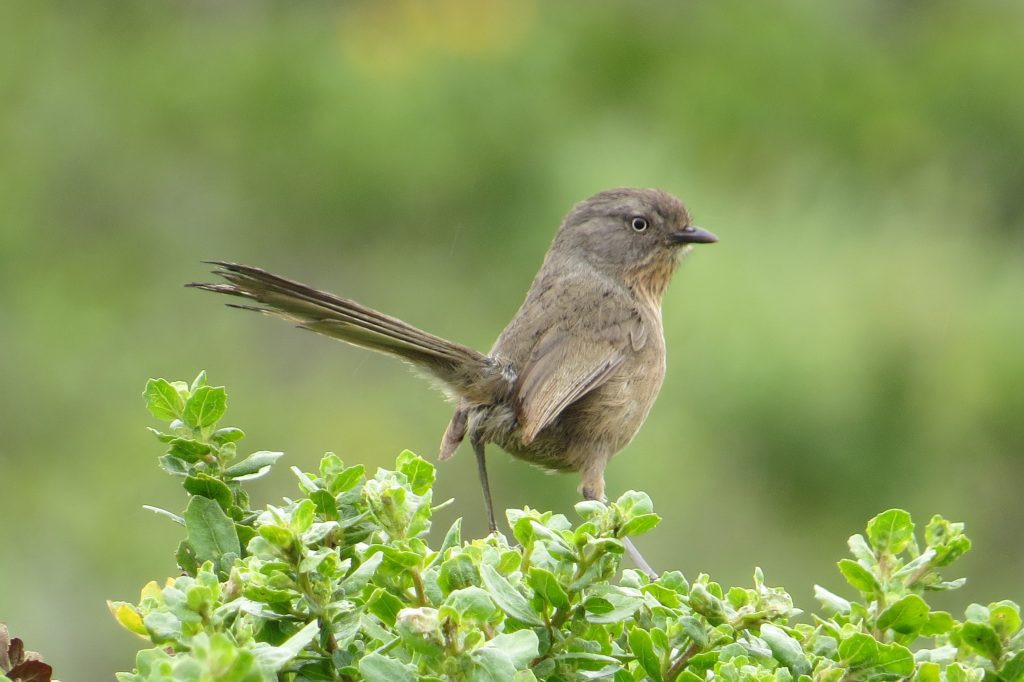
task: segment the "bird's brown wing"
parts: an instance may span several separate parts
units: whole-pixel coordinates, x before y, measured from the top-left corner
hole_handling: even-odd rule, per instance
[[[646,340],[646,329],[638,313],[630,309],[594,329],[551,329],[540,339],[526,364],[520,371],[517,383],[518,408],[517,412],[523,443],[528,444],[566,408],[607,381],[630,354],[640,350]]]

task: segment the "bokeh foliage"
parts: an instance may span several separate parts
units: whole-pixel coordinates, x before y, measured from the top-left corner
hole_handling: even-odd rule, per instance
[[[723,243],[700,251],[686,264],[665,300],[670,375],[641,436],[609,468],[610,495],[632,488],[650,491],[665,519],[641,547],[652,561],[740,584],[757,563],[783,585],[810,584],[842,549],[830,543],[879,509],[894,506],[966,520],[980,550],[964,559],[967,598],[982,603],[1020,595],[1024,421],[1024,201],[1024,96],[1017,82],[1024,52],[1021,5],[1010,2],[712,2],[548,3],[466,0],[336,3],[17,0],[0,5],[0,396],[0,477],[7,532],[0,560],[0,617],[61,671],[99,680],[130,662],[131,646],[106,618],[102,599],[169,570],[174,533],[138,506],[172,497],[151,475],[148,434],[138,429],[138,376],[187,374],[202,365],[238,390],[232,410],[261,449],[290,448],[290,461],[309,470],[327,448],[371,470],[404,446],[429,454],[439,439],[450,408],[392,362],[228,310],[179,285],[202,277],[201,258],[249,261],[362,300],[442,335],[485,349],[515,310],[559,219],[573,202],[610,185],[655,185],[679,194]],[[572,477],[546,477],[495,452],[491,469],[498,506],[570,510],[577,482]],[[471,458],[464,453],[439,471],[438,498],[455,496],[469,535],[483,530]]]

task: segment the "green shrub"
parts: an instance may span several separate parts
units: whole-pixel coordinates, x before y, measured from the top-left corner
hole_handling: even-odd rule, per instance
[[[926,525],[921,545],[909,513],[895,508],[881,513],[849,541],[852,556],[837,565],[857,596],[852,601],[815,586],[820,611],[803,618],[785,589],[767,586],[757,569],[750,588],[725,588],[702,574],[690,580],[673,570],[652,581],[636,570],[620,570],[624,537],[648,532],[659,520],[646,493],[629,491],[613,503],[580,502],[575,525],[562,515],[525,509],[506,512],[513,541],[499,533],[465,542],[457,519],[436,550],[424,540],[432,521],[434,466],[408,451],[399,455],[394,470],[380,470],[368,478],[361,465],[347,466],[335,454],[325,454],[316,473],[294,470],[300,494],[261,510],[252,510],[243,482],[266,474],[282,453],[257,452],[235,462],[242,430],[218,427],[226,405],[225,388],[208,386],[202,373],[193,383],[150,380],[144,393],[151,413],[171,425],[155,436],[168,447],[159,464],[181,480],[190,497],[182,515],[154,509],[183,526],[186,536],[177,551],[180,576],[144,586],[139,604],[111,602],[116,620],[152,645],[138,653],[134,672],[117,674],[121,682],[188,680],[365,680],[381,682],[424,680],[657,680],[873,682],[911,678],[920,682],[1024,681],[1024,637],[1018,605],[1008,601],[967,607],[963,621],[927,605],[927,593],[958,588],[964,579],[946,581],[939,572],[971,548],[962,526],[935,515]]]

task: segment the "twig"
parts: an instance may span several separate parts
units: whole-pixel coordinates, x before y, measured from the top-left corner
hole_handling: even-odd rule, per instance
[[[669,668],[666,675],[666,679],[673,680],[683,671],[691,658],[700,652],[701,647],[696,643],[692,643],[690,646]]]

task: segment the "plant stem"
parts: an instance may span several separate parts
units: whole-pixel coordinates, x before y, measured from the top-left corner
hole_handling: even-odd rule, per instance
[[[911,588],[926,574],[932,569],[931,563],[929,560],[919,568],[912,574],[910,575],[905,584],[907,588]]]
[[[527,574],[530,566],[533,543],[531,542],[530,544],[524,547],[520,567],[520,571],[525,575]]]
[[[428,606],[428,601],[425,593],[425,589],[419,569],[412,569],[411,573],[418,604],[420,606]]]
[[[667,680],[674,680],[685,668],[691,658],[695,655],[700,652],[700,646],[696,643],[692,643],[686,650],[669,668],[665,676]]]

